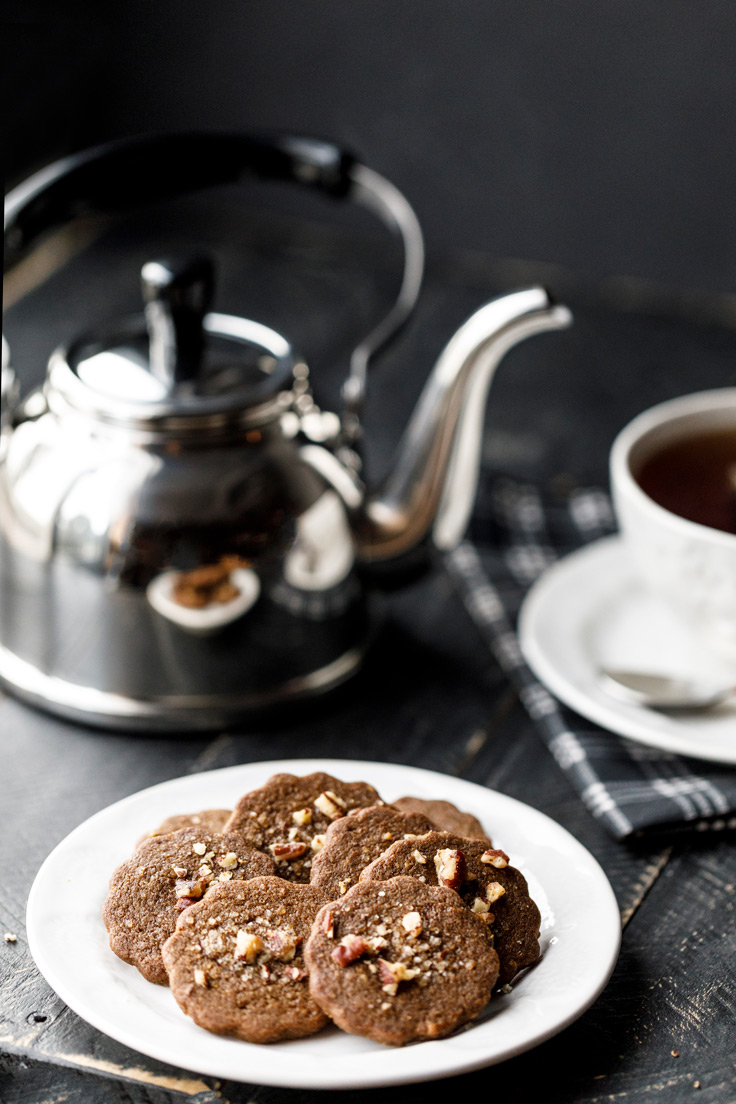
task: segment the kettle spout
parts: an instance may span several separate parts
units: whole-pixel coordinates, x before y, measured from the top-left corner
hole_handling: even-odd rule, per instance
[[[355,526],[359,558],[366,566],[389,567],[392,562],[410,562],[429,545],[444,551],[453,548],[463,536],[475,500],[487,395],[495,370],[506,352],[522,340],[536,333],[568,327],[573,319],[568,308],[554,304],[544,288],[533,287],[496,298],[475,312],[451,338],[435,365],[401,441],[391,472],[380,487],[368,494]]]

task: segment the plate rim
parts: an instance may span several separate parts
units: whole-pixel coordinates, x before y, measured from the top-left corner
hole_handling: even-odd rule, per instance
[[[680,719],[676,722],[664,714],[656,714],[657,724],[665,726],[665,731],[652,730],[647,723],[649,714],[643,707],[611,699],[599,702],[574,683],[556,660],[540,643],[538,627],[574,580],[582,561],[584,568],[591,570],[596,560],[616,560],[624,564],[627,558],[625,542],[620,533],[600,538],[563,556],[542,573],[527,592],[519,611],[518,626],[519,643],[523,657],[535,676],[564,704],[588,720],[621,737],[658,750],[729,766],[736,765],[736,741],[730,753],[719,746],[707,745],[708,734],[683,735],[682,726],[698,722]],[[587,624],[595,612],[611,595],[613,586],[601,570],[602,583],[598,594],[592,597],[586,619]],[[578,638],[585,628],[579,616],[567,631]],[[630,566],[626,576],[631,583],[635,581],[635,570]],[[594,675],[594,662],[588,661],[587,667]]]
[[[621,942],[620,910],[606,874],[591,852],[562,825],[532,806],[475,782],[408,764],[332,759],[320,757],[259,761],[179,776],[132,793],[91,815],[58,843],[43,862],[30,889],[26,913],[28,942],[36,966],[61,999],[83,1020],[117,1042],[152,1059],[205,1076],[237,1080],[278,1087],[317,1090],[372,1088],[433,1080],[462,1074],[504,1061],[534,1047],[568,1027],[593,1004],[607,984],[617,961]],[[46,877],[64,853],[109,816],[124,811],[127,806],[157,797],[162,791],[194,784],[204,775],[212,781],[225,774],[231,779],[236,773],[267,772],[325,770],[338,776],[348,770],[370,774],[376,767],[380,773],[388,770],[409,781],[419,775],[432,785],[435,779],[451,784],[450,789],[481,791],[484,800],[497,801],[508,811],[521,810],[523,817],[565,840],[565,845],[595,880],[600,894],[598,908],[609,930],[602,942],[608,953],[597,962],[594,983],[589,985],[583,999],[553,1022],[536,1029],[518,1043],[490,1056],[470,1050],[460,1054],[449,1049],[424,1070],[410,1056],[421,1050],[426,1055],[449,1040],[434,1040],[402,1048],[383,1048],[365,1053],[372,1058],[379,1053],[387,1058],[384,1071],[374,1062],[369,1076],[339,1074],[339,1079],[309,1070],[293,1071],[283,1064],[274,1071],[276,1048],[284,1043],[258,1047],[239,1040],[225,1040],[252,1051],[243,1050],[243,1066],[248,1066],[247,1077],[206,1060],[182,1067],[165,1044],[133,1037],[126,1026],[111,1031],[109,1017],[89,1008],[48,959],[36,922]],[[246,1055],[256,1050],[264,1054],[261,1063],[248,1062]],[[468,1032],[483,1025],[468,1025]]]

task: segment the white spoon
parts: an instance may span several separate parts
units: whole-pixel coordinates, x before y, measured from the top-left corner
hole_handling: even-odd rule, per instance
[[[706,678],[689,678],[685,676],[671,676],[646,672],[600,668],[599,673],[600,684],[607,693],[621,701],[660,711],[704,711],[712,708],[732,697],[736,697],[736,685],[710,680]]]

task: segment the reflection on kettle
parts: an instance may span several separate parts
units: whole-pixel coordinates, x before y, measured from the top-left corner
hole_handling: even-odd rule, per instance
[[[260,580],[254,571],[243,567],[236,567],[226,571],[218,588],[203,588],[191,583],[191,577],[197,572],[208,571],[212,568],[200,568],[188,573],[172,570],[164,572],[153,579],[146,589],[147,600],[155,611],[185,631],[199,635],[212,635],[245,615],[257,602],[260,592]],[[182,588],[203,600],[193,602],[182,597]],[[220,593],[225,587],[227,594]]]
[[[353,536],[347,520],[344,504],[335,491],[327,489],[298,519],[294,543],[284,558],[283,576],[271,591],[274,601],[294,614],[315,621],[323,621],[341,614],[356,597],[360,587],[354,571],[355,559],[355,548]]]
[[[354,562],[353,543],[343,507],[336,493],[327,490],[298,520],[295,542],[284,559],[284,580],[294,588],[309,591],[325,591],[342,582],[349,572]]]
[[[419,293],[423,264],[422,234],[410,206],[391,184],[331,144],[304,138],[257,139],[218,135],[173,135],[129,140],[76,155],[39,173],[8,196],[5,227],[6,263],[13,264],[45,229],[81,210],[107,211],[158,196],[256,175],[292,181],[368,207],[400,238],[405,252],[402,282],[392,312],[353,352],[341,416],[319,410],[311,394],[308,368],[285,337],[254,321],[211,312],[215,276],[207,258],[150,261],[142,269],[144,314],[120,322],[111,333],[86,335],[52,355],[44,388],[17,404],[0,452],[0,679],[34,704],[90,723],[131,728],[191,728],[227,725],[251,710],[332,687],[358,669],[371,635],[371,599],[365,579],[378,586],[399,569],[431,563],[433,550],[451,548],[463,535],[475,494],[486,396],[495,368],[507,350],[530,334],[567,326],[571,317],[539,287],[519,291],[483,305],[449,341],[428,380],[386,480],[374,489],[363,484],[356,447],[369,361],[407,318]]]

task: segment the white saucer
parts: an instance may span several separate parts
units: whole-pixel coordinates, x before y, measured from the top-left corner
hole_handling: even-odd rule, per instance
[[[616,962],[620,941],[620,918],[613,892],[597,861],[565,829],[535,809],[481,786],[433,772],[393,764],[332,760],[293,760],[242,765],[176,779],[137,793],[105,809],[79,826],[52,852],[39,871],[28,899],[27,922],[29,945],[39,969],[61,998],[86,1021],[116,1040],[154,1058],[219,1078],[305,1089],[350,1089],[435,1079],[483,1067],[528,1050],[567,1026],[585,1011],[602,990]],[[400,1048],[388,1047],[330,1028],[310,1038],[265,1046],[209,1034],[182,1013],[168,988],[151,984],[111,952],[101,915],[110,873],[131,854],[135,840],[171,813],[232,806],[241,795],[264,783],[273,773],[285,771],[301,775],[322,770],[345,780],[365,779],[390,801],[406,794],[447,799],[477,816],[498,846],[506,849],[525,876],[542,916],[540,962],[514,981],[511,993],[496,995],[475,1023],[449,1037]]]
[[[613,699],[599,685],[597,673],[599,666],[694,676],[700,674],[713,680],[736,681],[736,670],[725,661],[707,653],[682,622],[659,599],[645,591],[636,578],[621,537],[607,537],[565,557],[543,574],[530,590],[522,606],[519,623],[520,643],[525,659],[535,674],[559,699],[581,715],[615,733],[662,750],[727,764],[736,764],[736,703],[731,701],[701,714],[664,714]]]

